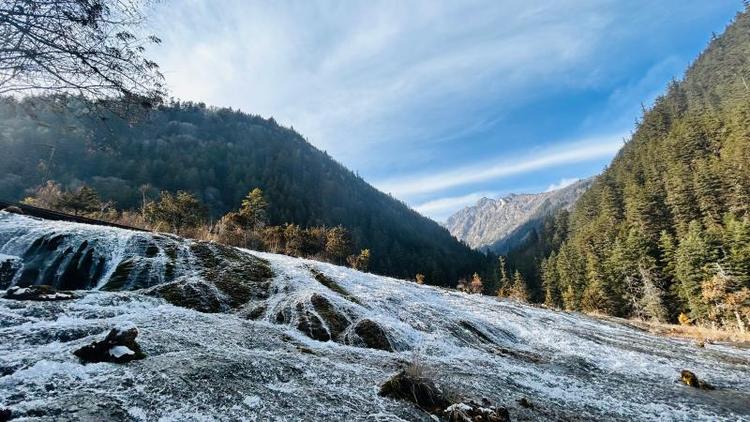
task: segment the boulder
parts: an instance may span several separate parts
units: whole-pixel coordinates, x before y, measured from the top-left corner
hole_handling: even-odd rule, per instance
[[[694,373],[688,370],[681,370],[681,381],[685,384],[692,387],[701,389],[712,390],[715,388],[704,381],[699,379]]]
[[[368,348],[377,349],[392,352],[394,349],[384,329],[377,323],[368,319],[362,319],[354,326],[354,332],[364,344]]]
[[[88,363],[107,362],[122,364],[135,360],[146,358],[136,340],[138,333],[137,327],[127,324],[111,330],[104,340],[95,342],[89,345],[83,347],[73,352],[78,357],[83,361]]]
[[[451,404],[442,391],[428,378],[411,374],[407,370],[403,370],[396,374],[383,384],[379,392],[380,396],[409,401],[414,403],[419,407],[424,410],[431,413],[438,414]]]
[[[16,214],[23,215],[24,213],[22,209],[16,206],[11,205],[3,209],[3,211],[10,213]],[[0,420],[2,420],[1,417]]]
[[[508,410],[503,407],[499,407],[491,406],[487,403],[481,405],[473,401],[457,403],[446,408],[444,413],[449,422],[510,422],[510,416]]]
[[[0,422],[5,422],[11,420],[13,416],[11,411],[10,409],[0,408]]]
[[[75,299],[77,297],[70,292],[58,291],[53,287],[46,285],[33,285],[35,286],[23,287],[12,287],[8,289],[3,297],[7,299],[30,301],[54,301]]]
[[[4,289],[8,288],[11,284],[15,276],[21,268],[22,266],[21,260],[17,257],[13,257],[1,254],[0,255],[0,289]]]
[[[340,312],[332,302],[323,296],[316,293],[311,296],[310,301],[318,315],[322,318],[329,330],[331,337],[335,339],[337,337],[347,328],[350,323],[349,319],[344,314]]]

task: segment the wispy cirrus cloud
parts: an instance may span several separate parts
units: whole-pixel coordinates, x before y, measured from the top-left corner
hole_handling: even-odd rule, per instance
[[[528,155],[510,160],[494,161],[479,163],[466,167],[452,169],[435,174],[412,177],[401,177],[380,182],[376,182],[375,186],[384,191],[399,197],[407,197],[415,195],[436,192],[460,186],[469,185],[490,180],[496,180],[504,177],[536,171],[552,167],[581,162],[604,157],[612,157],[622,147],[626,134],[622,133],[568,144],[557,145],[546,150],[529,152]]]
[[[569,175],[588,177],[600,170],[602,158],[613,155],[620,139],[587,145],[566,144],[565,139],[584,139],[600,133],[617,133],[631,129],[643,102],[647,103],[700,52],[713,30],[718,32],[741,6],[737,1],[673,0],[654,1],[581,0],[554,3],[547,0],[412,0],[334,1],[184,0],[177,6],[171,2],[155,2],[150,29],[164,40],[153,57],[159,64],[175,97],[235,108],[274,119],[301,132],[310,142],[378,186],[433,217],[453,203],[459,207],[476,192],[509,192],[524,186],[540,191]],[[505,180],[509,185],[490,185]]]

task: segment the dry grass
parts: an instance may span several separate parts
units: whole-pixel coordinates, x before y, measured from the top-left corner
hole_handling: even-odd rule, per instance
[[[743,333],[738,330],[722,330],[708,327],[693,325],[679,325],[631,319],[625,319],[598,315],[594,315],[595,317],[619,323],[652,333],[658,335],[693,340],[700,343],[710,343],[714,342],[731,343],[739,347],[750,348],[750,333],[747,332]]]

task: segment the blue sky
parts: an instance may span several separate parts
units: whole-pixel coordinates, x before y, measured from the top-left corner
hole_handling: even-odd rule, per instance
[[[401,199],[425,215],[440,220],[485,196],[495,197],[514,192],[541,192],[600,172],[631,132],[644,104],[648,106],[672,78],[678,77],[709,41],[712,32],[720,33],[742,6],[741,0],[581,0],[571,1],[503,0],[473,1],[316,1],[188,0],[156,4],[150,26],[164,41],[155,53],[175,97],[235,108],[274,119],[294,128],[314,144],[382,190]]]

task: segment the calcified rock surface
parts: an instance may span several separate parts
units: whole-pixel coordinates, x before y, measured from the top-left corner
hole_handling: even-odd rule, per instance
[[[452,235],[468,244],[471,248],[491,250],[502,253],[523,240],[525,235],[532,229],[538,226],[544,217],[560,209],[570,209],[582,193],[586,191],[594,179],[590,178],[576,182],[562,189],[535,194],[513,194],[497,199],[483,198],[474,205],[463,209],[449,217],[445,225]]]
[[[32,420],[316,420],[429,421],[432,417],[410,403],[378,396],[379,386],[415,358],[448,397],[505,406],[514,420],[738,420],[750,414],[750,351],[719,345],[699,349],[690,343],[656,337],[634,329],[570,313],[558,313],[488,297],[474,296],[358,272],[322,263],[116,229],[46,221],[0,212],[0,259],[15,262],[3,277],[5,287],[40,282],[29,268],[48,269],[61,258],[83,251],[74,268],[82,274],[97,275],[77,286],[76,299],[51,302],[0,300],[0,408],[10,408],[15,416]],[[139,343],[147,358],[125,364],[103,363],[83,364],[72,352],[105,336],[113,327],[137,326]],[[688,369],[717,388],[711,391],[692,388],[679,382],[682,369]],[[35,240],[61,237],[41,250]],[[57,265],[55,274],[73,270],[69,263]],[[51,284],[70,283],[49,273]],[[121,263],[126,260],[136,261],[126,272]],[[534,407],[518,404],[525,397]]]

